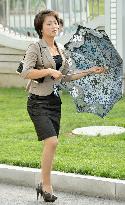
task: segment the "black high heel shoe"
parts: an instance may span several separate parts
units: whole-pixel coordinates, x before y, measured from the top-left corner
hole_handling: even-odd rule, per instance
[[[57,196],[54,195],[45,191],[44,193],[43,191],[43,198],[45,202],[55,202],[53,201],[57,200]]]
[[[53,201],[57,200],[57,196],[56,196],[52,194],[42,190],[42,184],[41,183],[37,185],[39,186],[36,188],[37,194],[37,201],[39,197],[39,195],[40,193],[42,197],[43,196],[44,201],[47,202],[55,202]]]

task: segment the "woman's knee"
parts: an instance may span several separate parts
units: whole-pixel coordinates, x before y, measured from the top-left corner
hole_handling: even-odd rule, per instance
[[[52,136],[54,137],[47,138],[45,141],[45,144],[52,147],[52,148],[56,148],[58,144],[58,140],[56,136]]]

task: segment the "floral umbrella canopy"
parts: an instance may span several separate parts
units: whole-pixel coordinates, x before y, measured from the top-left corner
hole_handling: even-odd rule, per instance
[[[97,114],[98,116],[103,117],[111,110],[113,106],[122,96],[122,82],[123,66],[123,62],[120,56],[117,51],[114,47],[107,35],[104,31],[97,31],[89,28],[83,27],[79,25],[76,32],[70,40],[69,42],[64,45],[65,51],[66,56],[71,56],[68,60],[70,67],[70,73],[75,73],[84,71],[89,68],[93,66],[101,66],[106,67],[107,71],[106,73],[98,74],[93,74],[85,77],[78,80],[62,83],[60,86],[68,91],[72,96],[76,106],[78,112],[87,112]]]

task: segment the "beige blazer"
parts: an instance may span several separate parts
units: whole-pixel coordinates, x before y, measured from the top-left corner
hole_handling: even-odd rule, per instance
[[[36,67],[40,67],[40,69],[44,69],[49,68],[56,69],[56,64],[50,52],[47,44],[44,39],[40,39],[39,42],[39,44],[38,46],[38,43],[33,43],[28,47],[24,61],[23,70],[20,77],[27,78],[27,74]],[[39,83],[33,80],[31,80],[29,85],[28,88],[28,92],[34,94],[41,96],[45,96],[49,95],[54,91],[53,86],[55,82],[56,81],[50,78],[52,77],[47,76],[46,78],[45,76],[43,83]],[[65,56],[64,52],[60,46],[55,42],[57,46],[59,52],[62,58],[62,65],[60,69],[60,70],[64,75],[68,73],[69,69],[68,60],[66,60],[66,56]],[[68,76],[64,78],[63,81],[70,81],[70,77]],[[41,48],[42,53],[42,57],[41,59],[41,55],[39,45]]]

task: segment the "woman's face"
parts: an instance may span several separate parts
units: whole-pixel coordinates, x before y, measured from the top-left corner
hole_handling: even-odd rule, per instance
[[[43,37],[53,37],[53,38],[57,35],[58,35],[59,26],[57,21],[55,17],[53,16],[46,16],[44,20],[43,25],[42,33]]]

